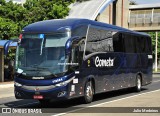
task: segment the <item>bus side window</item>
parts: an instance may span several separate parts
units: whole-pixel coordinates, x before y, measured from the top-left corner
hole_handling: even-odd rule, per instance
[[[113,36],[113,46],[114,52],[124,52],[124,47],[122,35],[121,33],[115,33]]]
[[[141,37],[141,41],[142,53],[145,53],[146,51],[146,42],[144,37]]]
[[[124,37],[125,51],[127,53],[135,53],[136,51],[135,43],[134,36],[130,34],[126,33],[124,33]]]
[[[136,49],[137,53],[142,53],[141,40],[141,38],[137,36],[136,39],[136,43],[137,47],[136,45],[137,51]]]
[[[147,38],[148,41],[149,53],[152,53],[152,42],[150,37]]]
[[[151,53],[152,52],[151,49],[151,41],[149,37],[144,38],[146,39],[146,51],[147,53]]]
[[[71,62],[73,63],[72,68],[76,69],[80,67],[78,66],[81,66],[83,59],[84,45],[84,41],[83,40],[78,42],[73,42],[71,56]]]
[[[79,59],[78,60],[78,55],[79,49],[78,51],[78,46],[74,46],[72,47],[71,58],[71,64],[72,62],[71,67],[76,68],[77,68],[77,64]]]
[[[79,43],[78,47],[79,45],[79,51],[78,55],[79,63],[80,67],[82,65],[84,52],[85,40],[83,40]]]

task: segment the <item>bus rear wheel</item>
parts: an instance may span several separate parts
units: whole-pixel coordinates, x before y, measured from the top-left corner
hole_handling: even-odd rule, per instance
[[[139,75],[137,75],[136,82],[136,87],[135,88],[136,92],[140,92],[142,87],[142,83],[141,76]]]
[[[94,90],[93,86],[92,81],[87,81],[85,85],[84,92],[84,99],[85,103],[91,103],[93,99],[94,91]]]

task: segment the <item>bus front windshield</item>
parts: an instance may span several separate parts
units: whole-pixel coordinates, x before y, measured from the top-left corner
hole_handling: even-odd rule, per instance
[[[65,44],[69,37],[67,33],[57,33],[55,34],[50,35],[38,34],[23,34],[23,37],[17,48],[16,63],[16,68],[19,72],[20,73],[30,76],[41,76],[54,75],[61,74],[67,71],[66,62],[68,62],[68,58],[69,57],[65,56]]]

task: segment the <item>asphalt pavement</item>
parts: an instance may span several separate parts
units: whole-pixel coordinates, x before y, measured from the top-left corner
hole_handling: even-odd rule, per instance
[[[107,112],[107,116],[113,116],[119,114],[126,116],[130,115],[131,116],[137,116],[141,115],[145,116],[156,116],[160,115],[160,98],[159,100],[160,92],[160,74],[155,74],[153,80],[152,84],[143,87],[142,91],[138,93],[133,91],[132,89],[128,89],[116,91],[108,92],[101,94],[96,95],[94,96],[94,100],[92,103],[88,104],[83,104],[82,99],[83,98],[79,98],[71,100],[58,102],[53,102],[44,107],[41,106],[37,100],[16,100],[14,96],[14,90],[12,86],[11,85],[8,87],[0,86],[0,108],[17,108],[22,109],[20,108],[27,109],[41,109],[43,113],[44,112],[48,112],[49,113],[37,114],[30,114],[29,115],[33,116],[33,115],[38,116],[44,115],[49,116],[57,115],[55,116],[65,115],[69,116],[76,115],[89,115],[87,114],[94,115],[106,115]],[[8,115],[12,115],[14,114],[3,114],[3,116]],[[14,115],[23,115],[18,113],[17,113],[15,114]],[[22,114],[24,115],[28,115],[28,114]],[[152,108],[153,109],[148,109],[148,108]]]

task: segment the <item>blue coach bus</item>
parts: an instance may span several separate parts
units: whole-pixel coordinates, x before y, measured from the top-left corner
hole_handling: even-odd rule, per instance
[[[18,99],[37,99],[43,104],[47,103],[51,100],[64,100],[79,97],[84,97],[84,101],[88,103],[92,102],[94,94],[110,91],[126,88],[133,88],[139,92],[142,86],[152,83],[152,57],[151,38],[147,34],[131,31],[130,30],[115,26],[98,22],[85,19],[62,19],[60,20],[48,20],[34,23],[25,27],[20,35],[16,53],[16,57],[15,92],[15,97]]]

